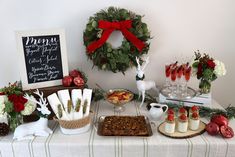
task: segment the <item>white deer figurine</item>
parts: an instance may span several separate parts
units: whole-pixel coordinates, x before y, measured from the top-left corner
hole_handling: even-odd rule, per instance
[[[144,76],[144,71],[146,67],[149,63],[149,57],[147,57],[145,63],[141,69],[141,66],[139,62],[139,58],[136,57],[136,61],[138,66],[137,65],[137,69],[136,74],[137,72],[136,78],[136,82],[139,94],[139,99],[142,94],[142,101],[140,105],[141,108],[143,104],[145,99],[145,91],[148,90],[153,89],[157,89],[156,86],[155,82],[153,81],[144,81],[145,75]]]
[[[53,132],[48,126],[48,119],[46,118],[49,114],[50,116],[51,111],[49,111],[47,107],[48,103],[47,103],[45,98],[43,98],[43,94],[42,92],[40,93],[38,89],[34,92],[34,93],[40,97],[39,101],[35,100],[36,99],[31,99],[29,95],[27,94],[24,95],[24,98],[33,102],[34,102],[40,106],[36,109],[41,113],[40,119],[34,122],[32,122],[20,125],[15,129],[14,135],[13,139],[20,140],[29,139],[33,139],[34,136],[42,136],[46,137],[53,133]]]

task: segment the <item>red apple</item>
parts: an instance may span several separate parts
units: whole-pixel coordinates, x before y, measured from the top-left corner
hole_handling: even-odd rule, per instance
[[[215,123],[211,122],[206,125],[206,130],[208,133],[209,134],[213,136],[218,134],[219,132],[219,126]]]
[[[84,81],[81,77],[77,76],[79,77],[75,77],[73,80],[74,84],[79,87],[83,86],[85,83]]]
[[[81,73],[77,70],[75,69],[71,71],[70,70],[69,75],[72,76],[74,78],[80,76],[78,77],[82,77]]]
[[[211,122],[212,122],[216,123],[219,127],[223,125],[227,125],[226,126],[228,125],[228,120],[225,116],[221,115],[214,115],[213,117],[212,115]]]
[[[71,76],[64,76],[62,80],[62,83],[64,87],[68,87],[72,85],[73,79]]]
[[[220,132],[223,137],[228,138],[232,138],[234,136],[234,132],[232,128],[226,125],[222,125],[220,128]]]

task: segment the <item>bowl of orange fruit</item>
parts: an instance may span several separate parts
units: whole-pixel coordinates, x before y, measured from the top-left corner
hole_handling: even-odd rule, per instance
[[[114,107],[115,111],[120,112],[124,111],[125,109],[125,107],[123,105],[129,102],[133,99],[134,95],[131,91],[124,89],[111,89],[106,93],[105,97],[108,102],[114,105]]]

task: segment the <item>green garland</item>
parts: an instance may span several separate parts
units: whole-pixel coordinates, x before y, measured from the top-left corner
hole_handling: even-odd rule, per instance
[[[201,106],[199,106],[199,112],[201,117],[209,118],[214,115],[216,114],[220,114],[224,115],[230,119],[235,118],[235,107],[234,107],[230,105],[230,106],[223,110],[224,109],[215,109],[207,107]],[[94,89],[93,95],[93,99],[94,101],[105,100],[104,93],[105,95],[105,91],[102,89]],[[145,101],[147,104],[147,108],[149,111],[150,107],[150,103],[156,102],[155,98],[150,95],[146,93]],[[177,112],[180,107],[183,107],[183,105],[179,105],[174,103],[167,103],[165,104],[169,106],[168,107],[173,109]],[[142,100],[138,99],[138,94],[134,93],[134,97],[133,100],[140,101]],[[189,110],[189,107],[184,107],[188,110]]]
[[[112,22],[115,21],[132,20],[132,28],[128,30],[135,35],[135,36],[146,44],[145,48],[140,53],[138,50],[133,44],[124,38],[120,47],[116,49],[112,48],[111,44],[107,42],[99,48],[94,51],[96,52],[89,54],[87,52],[88,58],[92,60],[94,66],[98,66],[98,69],[111,71],[115,73],[118,72],[124,72],[130,67],[137,65],[135,58],[148,53],[149,47],[150,33],[148,29],[146,24],[141,21],[142,16],[136,14],[132,12],[125,9],[110,7],[106,10],[102,10],[94,15],[93,17],[90,17],[85,30],[83,34],[84,44],[87,47],[91,43],[97,40],[101,37],[103,30],[98,28],[98,24],[99,20],[104,20]]]

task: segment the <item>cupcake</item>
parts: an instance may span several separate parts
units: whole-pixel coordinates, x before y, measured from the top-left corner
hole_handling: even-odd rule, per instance
[[[175,132],[175,123],[174,114],[168,114],[165,124],[165,131],[166,133],[170,133],[171,134]]]
[[[189,128],[192,130],[197,130],[199,127],[200,121],[199,114],[196,112],[192,113],[192,115],[190,117],[189,124]]]
[[[187,110],[185,108],[181,107],[180,109],[179,107],[178,116],[179,117],[183,114],[187,116]]]
[[[185,114],[181,114],[178,119],[178,131],[183,133],[186,132],[187,132],[188,126],[188,119],[186,115]]]
[[[189,116],[193,115],[191,114],[195,112],[198,114],[199,114],[199,110],[198,106],[195,106],[195,105],[191,107],[189,111]]]

